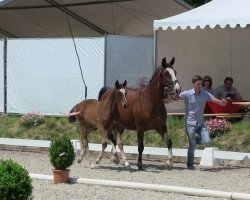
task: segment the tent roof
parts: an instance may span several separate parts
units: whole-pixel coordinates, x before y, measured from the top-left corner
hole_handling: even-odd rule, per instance
[[[70,36],[69,27],[67,21],[66,14],[67,12],[73,34],[77,37],[96,36],[101,36],[105,34],[142,36],[152,36],[153,32],[152,28],[153,20],[185,12],[187,9],[184,5],[179,2],[182,0],[34,0],[0,0],[0,37],[4,35],[11,37],[66,37]]]
[[[154,20],[154,30],[158,30],[160,27],[165,30],[170,27],[174,30],[179,27],[184,30],[188,27],[195,29],[198,25],[203,30],[207,25],[211,28],[213,28],[218,24],[221,28],[225,28],[228,24],[231,28],[235,28],[237,24],[238,25],[243,28],[250,24],[250,14],[249,10],[250,6],[250,0],[214,0],[206,4],[197,8],[175,16],[159,20]]]

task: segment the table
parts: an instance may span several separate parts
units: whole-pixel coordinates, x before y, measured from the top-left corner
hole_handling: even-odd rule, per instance
[[[232,104],[239,105],[241,107],[240,111],[241,113],[241,117],[243,118],[249,111],[250,113],[250,101],[241,101],[237,102],[232,102]]]

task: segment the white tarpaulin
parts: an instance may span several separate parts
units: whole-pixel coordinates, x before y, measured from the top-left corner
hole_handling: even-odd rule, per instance
[[[3,54],[4,56],[3,51],[4,41],[2,40],[0,40],[0,78],[1,76],[0,81],[0,112],[3,112],[4,110],[4,59]]]
[[[127,80],[129,86],[135,87],[138,86],[141,79],[145,79],[145,77],[150,78],[154,72],[153,57],[153,38],[137,37],[113,36],[107,36],[106,69],[106,86],[112,86],[117,79],[121,82]]]
[[[234,79],[234,85],[240,92],[244,99],[250,99],[250,95],[248,83],[250,71],[249,63],[250,63],[249,53],[250,49],[250,30],[248,26],[250,23],[250,13],[248,10],[250,7],[250,0],[214,0],[202,6],[182,14],[168,18],[154,21],[154,29],[157,30],[155,35],[156,41],[157,63],[159,64],[163,56],[167,56],[168,59],[175,55],[176,61],[175,65],[178,73],[177,75],[184,90],[192,87],[191,79],[194,75],[198,74],[202,76],[209,75],[213,78],[213,88],[223,84],[225,76],[232,76]]]
[[[8,65],[7,71],[8,75],[8,92],[7,113],[16,113],[39,112],[48,115],[59,115],[59,112],[69,112],[71,108],[85,97],[85,90],[77,60],[77,57],[74,48],[72,39],[32,39],[28,40],[9,40],[7,53]],[[76,43],[80,58],[84,79],[88,88],[87,98],[97,98],[100,89],[104,83],[104,38],[96,38],[92,39],[76,38]]]

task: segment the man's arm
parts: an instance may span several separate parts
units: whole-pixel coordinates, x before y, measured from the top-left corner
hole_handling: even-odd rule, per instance
[[[219,100],[218,98],[214,97],[210,100],[213,102],[219,105],[224,106],[228,103],[227,102],[225,99]]]

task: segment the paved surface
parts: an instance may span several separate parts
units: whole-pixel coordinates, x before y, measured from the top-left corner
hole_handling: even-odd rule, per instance
[[[185,164],[178,163],[174,163],[174,169],[170,171],[165,170],[164,162],[156,161],[144,161],[145,169],[139,172],[136,167],[136,160],[129,160],[131,167],[130,169],[125,168],[122,164],[116,165],[110,163],[110,158],[104,158],[101,164],[95,169],[90,169],[87,159],[84,156],[84,161],[79,165],[76,161],[71,167],[70,177],[75,177],[123,181],[147,183],[196,188],[203,189],[218,190],[228,192],[235,192],[250,193],[250,167],[244,167],[228,166],[213,168],[202,168],[196,166],[197,170],[193,171],[187,170]],[[128,200],[141,199],[145,200],[156,199],[176,199],[180,200],[184,199],[205,200],[215,199],[210,197],[197,197],[171,193],[158,192],[116,188],[79,184],[62,184],[54,185],[52,181],[40,180],[33,180],[34,189],[33,194],[35,200],[37,199],[41,200],[48,199],[52,200],[57,199],[92,199],[106,199],[111,200],[124,199]],[[0,150],[0,159],[11,159],[17,162],[26,168],[30,173],[52,175],[52,167],[47,153],[37,153]],[[223,198],[215,198],[219,199]]]

